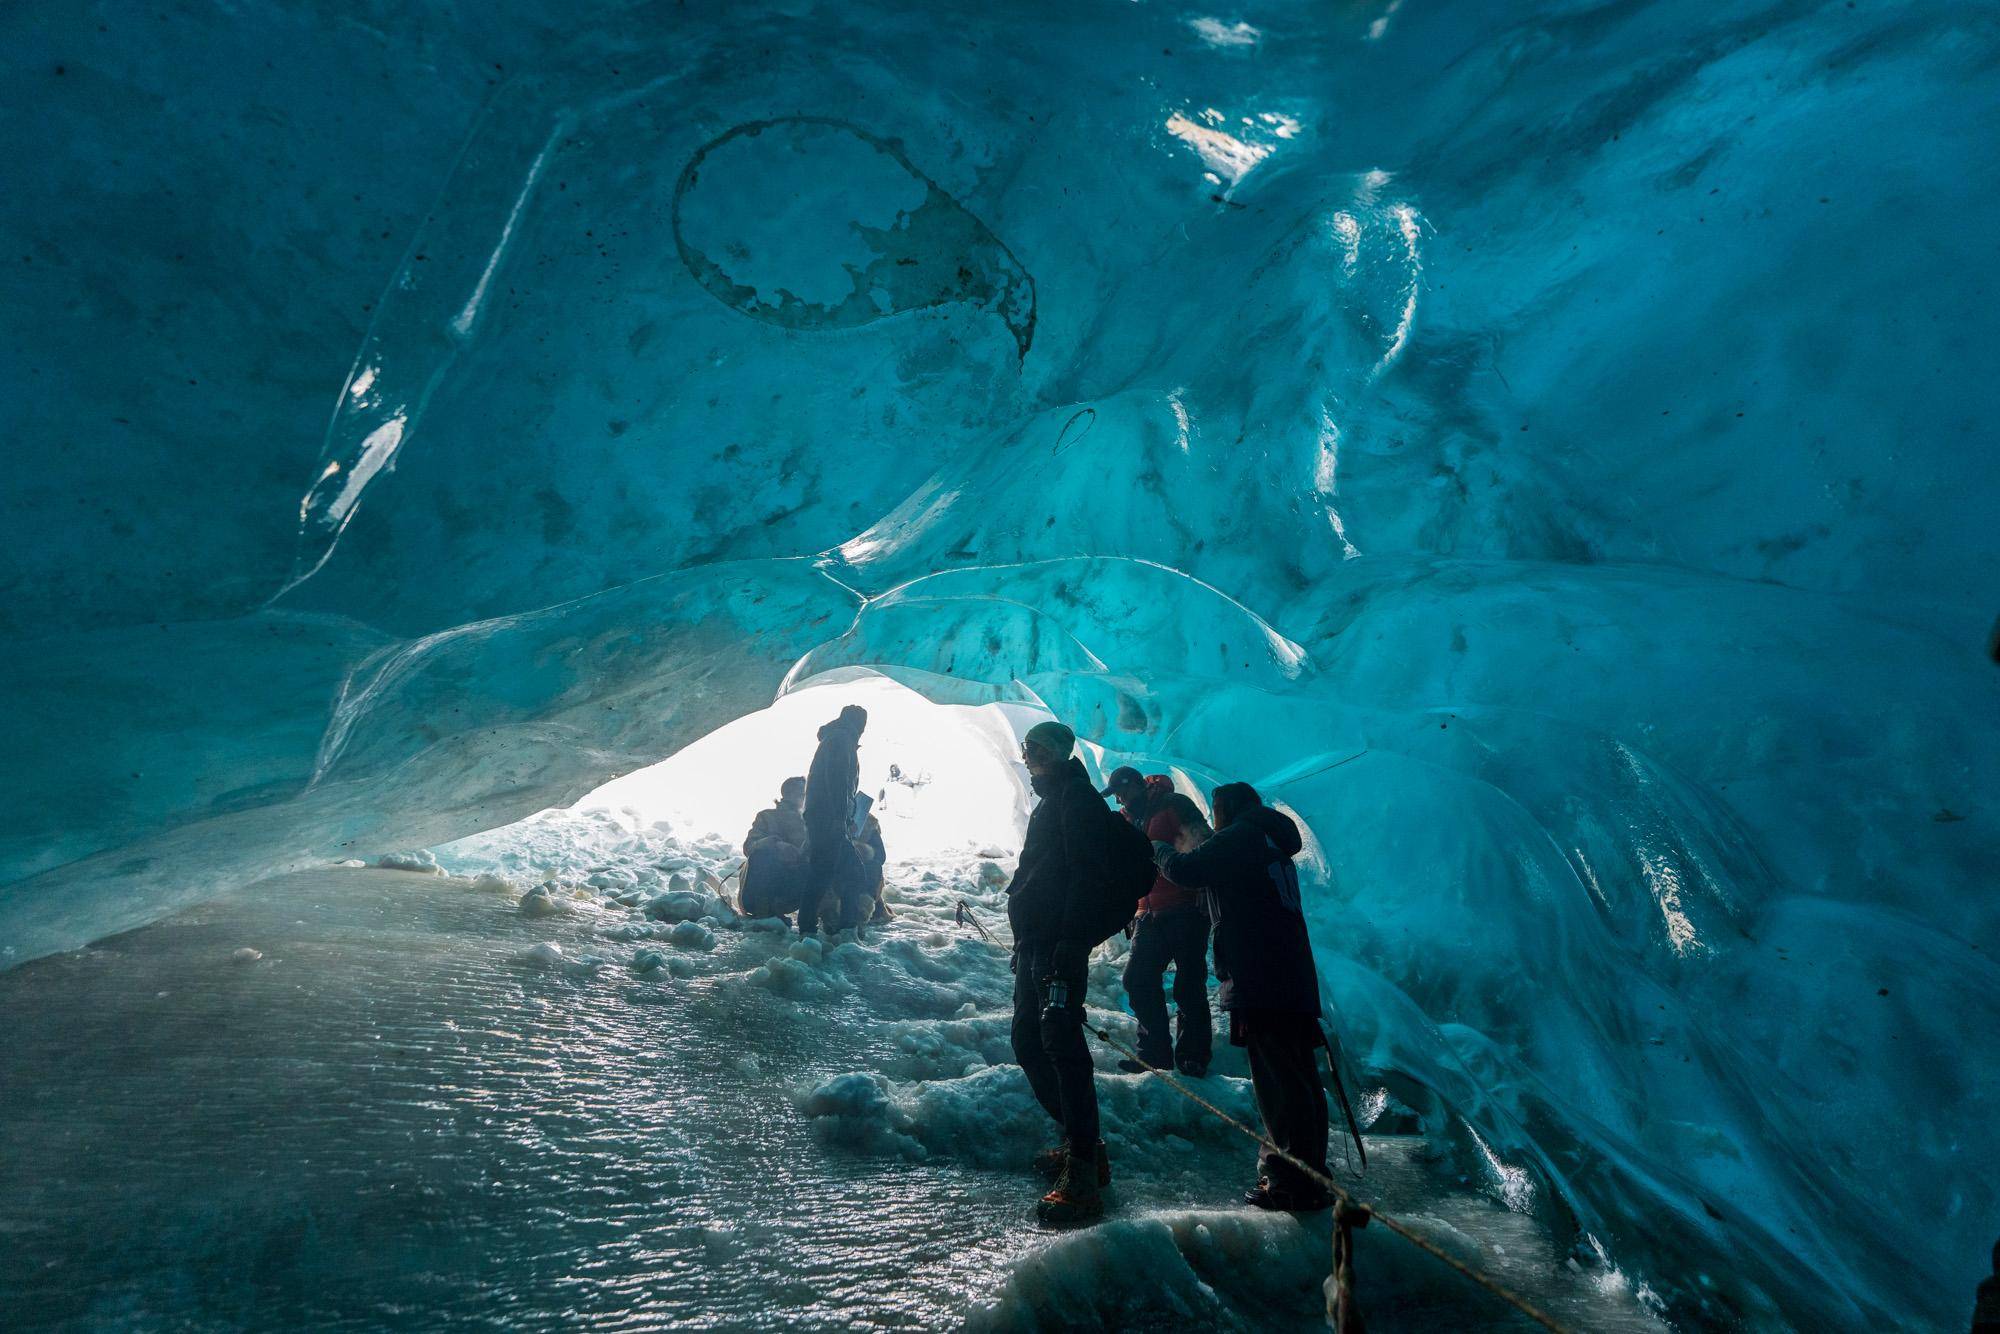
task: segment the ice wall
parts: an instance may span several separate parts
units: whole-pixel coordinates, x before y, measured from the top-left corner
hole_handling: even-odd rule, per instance
[[[5,13],[0,393],[11,456],[0,504],[5,754],[0,946],[15,961],[144,920],[222,881],[333,853],[440,840],[512,819],[675,750],[820,669],[870,665],[953,702],[1039,698],[1116,753],[1266,785],[1313,828],[1327,985],[1359,1057],[1450,1133],[1497,1193],[1578,1222],[1697,1322],[1957,1321],[2000,1217],[1994,1120],[2000,672],[1983,654],[1998,569],[1990,239],[2000,31],[1983,7],[1949,4],[1261,4],[1222,12],[1157,5],[550,5],[90,6]]]

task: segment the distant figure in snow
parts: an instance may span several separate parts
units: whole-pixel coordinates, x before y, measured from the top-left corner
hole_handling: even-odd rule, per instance
[[[1089,888],[1100,880],[1110,857],[1105,834],[1110,821],[1082,764],[1073,755],[1075,735],[1066,725],[1048,720],[1028,730],[1021,753],[1039,802],[1030,815],[1015,874],[1007,890],[1009,919],[1015,938],[1012,1044],[1037,1102],[1063,1128],[1063,1143],[1037,1156],[1037,1167],[1057,1175],[1056,1185],[1037,1203],[1038,1218],[1049,1224],[1083,1223],[1102,1215],[1101,1187],[1110,1183],[1109,1159],[1102,1138],[1092,1062],[1083,1031],[1089,953],[1099,939],[1087,921]]]
[[[851,879],[856,856],[850,827],[859,780],[858,746],[868,718],[864,708],[848,704],[834,720],[819,729],[819,744],[809,770],[803,816],[808,833],[808,875],[799,911],[798,925],[801,936],[816,934],[822,912],[837,930],[841,917],[839,906],[825,902],[827,894],[839,895],[844,881]]]
[[[1270,1141],[1324,1175],[1330,1124],[1318,1066],[1320,1001],[1317,975],[1301,905],[1295,859],[1303,844],[1297,825],[1282,813],[1266,807],[1250,784],[1232,783],[1217,787],[1211,801],[1216,831],[1201,847],[1181,853],[1165,842],[1155,844],[1156,863],[1173,884],[1204,891],[1215,926],[1215,971],[1221,982],[1221,1006],[1230,1017],[1230,1042],[1246,1048],[1256,1100]],[[1245,1196],[1247,1202],[1266,1209],[1309,1213],[1330,1206],[1331,1194],[1282,1158],[1260,1153],[1260,1180]]]
[[[1123,982],[1138,1024],[1138,1061],[1122,1058],[1118,1067],[1133,1074],[1148,1068],[1176,1069],[1191,1078],[1205,1077],[1212,1057],[1213,1028],[1208,999],[1208,954],[1210,922],[1195,893],[1160,874],[1139,904]],[[1126,818],[1152,840],[1185,852],[1207,837],[1207,825],[1192,802],[1174,791],[1171,779],[1164,775],[1141,776],[1136,769],[1124,766],[1114,771],[1101,795],[1116,797]],[[1171,1037],[1163,979],[1169,965],[1175,972],[1173,996],[1178,1023],[1178,1035]]]
[[[797,909],[807,870],[806,848],[809,834],[803,817],[807,788],[805,777],[786,778],[779,797],[772,807],[758,812],[743,844],[745,858],[739,889],[739,903],[743,912],[752,916],[782,916]]]

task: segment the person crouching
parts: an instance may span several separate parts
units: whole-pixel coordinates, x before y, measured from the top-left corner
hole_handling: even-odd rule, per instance
[[[1037,1166],[1057,1174],[1055,1185],[1037,1204],[1037,1217],[1048,1225],[1085,1223],[1102,1215],[1100,1189],[1110,1181],[1108,1155],[1101,1139],[1093,1066],[1083,1031],[1089,952],[1095,941],[1081,911],[1086,893],[1107,859],[1105,810],[1081,762],[1074,758],[1075,733],[1053,720],[1036,725],[1026,733],[1022,753],[1038,803],[1030,815],[1016,871],[1007,891],[1009,920],[1015,939],[1012,1038],[1014,1052],[1038,1103],[1063,1130],[1062,1144],[1037,1156]]]
[[[1220,1006],[1229,1015],[1231,1044],[1246,1048],[1254,1093],[1269,1141],[1325,1177],[1330,1119],[1316,1059],[1321,1043],[1319,985],[1300,899],[1295,858],[1303,846],[1297,825],[1282,813],[1264,806],[1254,788],[1242,782],[1218,786],[1212,796],[1215,835],[1193,851],[1177,852],[1168,843],[1155,844],[1156,861],[1165,876],[1177,885],[1206,892],[1214,921],[1214,969],[1220,983]],[[1283,1157],[1261,1150],[1259,1182],[1244,1195],[1247,1202],[1266,1209],[1308,1213],[1329,1207],[1333,1199],[1325,1187]]]
[[[782,916],[797,910],[807,869],[806,859],[807,831],[803,816],[807,784],[802,776],[784,780],[778,800],[770,807],[758,812],[743,843],[744,863],[741,869],[737,906],[749,917]]]

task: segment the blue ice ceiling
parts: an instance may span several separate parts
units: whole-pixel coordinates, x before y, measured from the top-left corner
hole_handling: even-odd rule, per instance
[[[1458,1128],[1468,1163],[1510,1162],[1695,1322],[1957,1321],[2000,1222],[1997,1116],[2000,672],[1983,647],[2000,599],[1993,214],[2000,197],[2000,25],[1989,6],[1942,3],[1297,3],[1217,10],[1094,0],[1072,4],[17,6],[0,15],[5,482],[0,491],[1,742],[0,949],[12,963],[148,920],[217,886],[310,858],[446,839],[518,817],[669,752],[822,668],[873,665],[942,699],[1038,698],[1113,753],[1266,784],[1312,826],[1317,943],[1350,1046],[1377,1075]]]

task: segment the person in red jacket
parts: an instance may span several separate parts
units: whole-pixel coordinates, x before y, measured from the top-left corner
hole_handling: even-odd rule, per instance
[[[1205,1077],[1212,1057],[1213,1029],[1208,996],[1209,919],[1196,894],[1160,874],[1138,905],[1132,945],[1123,981],[1134,1015],[1138,1019],[1138,1061],[1122,1060],[1119,1067],[1133,1074],[1147,1068],[1173,1068],[1190,1077]],[[1139,776],[1134,770],[1122,768],[1114,773],[1104,793],[1118,797],[1126,818],[1144,830],[1152,841],[1187,850],[1196,844],[1188,835],[1207,832],[1205,826],[1183,819],[1182,807],[1192,809],[1192,803],[1178,797],[1166,775]],[[1163,976],[1170,966],[1174,969],[1173,999],[1178,1018],[1177,1032],[1170,1030]]]

